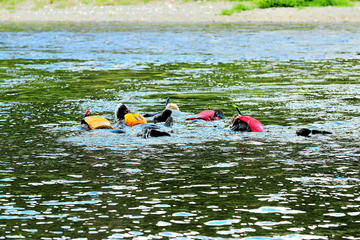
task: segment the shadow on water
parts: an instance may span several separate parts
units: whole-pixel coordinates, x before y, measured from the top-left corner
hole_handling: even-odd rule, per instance
[[[114,238],[243,239],[355,239],[359,234],[359,135],[359,45],[360,33],[357,25],[201,25],[62,25],[18,25],[0,24],[0,31],[0,167],[0,233],[4,238],[69,238],[110,239]],[[86,108],[114,122],[113,109],[120,102],[126,103],[135,113],[156,112],[161,110],[167,97],[179,105],[182,112],[175,115],[172,137],[144,139],[136,136],[136,128],[130,130],[125,134],[114,134],[106,130],[82,131],[78,126]],[[228,121],[235,112],[232,104],[237,104],[244,114],[258,118],[265,126],[265,133],[234,133],[229,130]],[[224,109],[226,120],[208,123],[185,122],[184,118],[209,108]],[[296,136],[295,131],[302,127],[331,130],[333,135],[305,138]]]

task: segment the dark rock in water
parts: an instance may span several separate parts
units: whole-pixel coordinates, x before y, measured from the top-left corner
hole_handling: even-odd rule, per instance
[[[310,134],[320,134],[324,135],[327,134],[332,134],[331,132],[327,131],[316,130],[312,130],[305,128],[304,128],[297,130],[296,133],[298,136],[302,136],[309,137]]]

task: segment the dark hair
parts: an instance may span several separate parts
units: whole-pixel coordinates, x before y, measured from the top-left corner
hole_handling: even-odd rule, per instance
[[[131,111],[123,104],[119,105],[121,104],[119,104],[116,109],[115,111],[115,115],[118,121],[119,120],[123,120],[125,115]]]
[[[220,109],[214,109],[213,111],[215,112],[215,116],[217,116],[223,119],[224,119],[224,112]]]
[[[250,128],[249,124],[242,120],[238,119],[236,119],[232,125],[231,128],[233,131],[248,132],[252,132],[251,128]]]

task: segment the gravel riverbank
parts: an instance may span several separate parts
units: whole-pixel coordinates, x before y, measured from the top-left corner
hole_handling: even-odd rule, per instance
[[[135,5],[105,6],[95,6],[78,4],[74,6],[65,8],[57,8],[51,5],[47,5],[35,11],[31,4],[24,4],[15,10],[10,11],[3,9],[0,10],[0,21],[13,22],[105,22],[114,21],[128,23],[208,23],[215,22],[219,23],[252,22],[293,22],[291,23],[314,22],[328,23],[355,22],[360,23],[360,4],[357,4],[353,7],[328,7],[316,8],[312,7],[300,9],[296,8],[284,8],[256,9],[233,14],[232,16],[225,16],[221,15],[221,9],[229,9],[236,3],[232,2],[191,2],[169,1],[153,1],[145,4]]]

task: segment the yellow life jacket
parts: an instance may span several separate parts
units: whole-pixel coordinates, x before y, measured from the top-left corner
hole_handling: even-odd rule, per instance
[[[144,117],[137,113],[127,113],[125,116],[125,124],[132,127],[133,126],[140,124],[146,124],[147,122],[147,121]]]
[[[87,116],[89,117],[85,117],[84,120],[86,123],[90,128],[91,129],[113,129],[112,125],[110,123],[106,118],[98,116]]]

